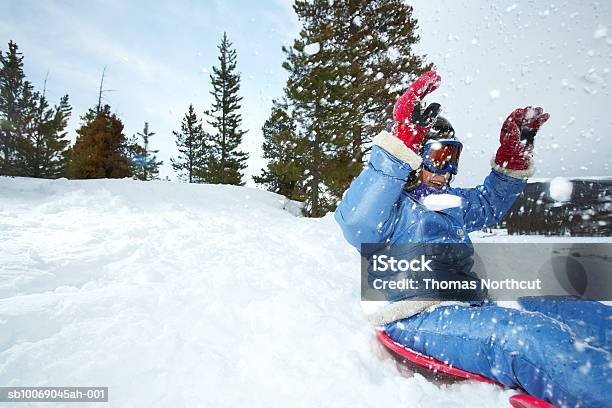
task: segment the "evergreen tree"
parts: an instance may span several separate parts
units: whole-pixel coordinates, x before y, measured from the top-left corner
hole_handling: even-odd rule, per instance
[[[129,152],[128,142],[123,132],[123,123],[111,110],[110,105],[104,105],[100,110],[90,109],[82,118],[84,123],[77,131],[78,136],[71,152],[71,159],[69,167],[69,173],[72,178],[84,179],[101,178],[117,178],[130,177],[132,173],[131,164],[128,156]]]
[[[67,131],[68,121],[72,113],[72,108],[69,103],[69,96],[65,95],[60,99],[60,103],[54,109],[54,113],[51,121],[47,129],[45,145],[46,149],[43,158],[43,177],[52,178],[63,177],[67,175],[67,170],[69,162],[70,147],[69,149],[70,142],[67,138]]]
[[[299,36],[286,52],[287,58],[283,66],[289,73],[285,94],[287,102],[286,115],[293,123],[295,130],[291,136],[279,131],[277,138],[282,141],[289,140],[288,148],[278,150],[290,160],[292,155],[298,155],[302,173],[290,198],[305,200],[304,211],[307,216],[321,216],[334,209],[343,192],[361,169],[365,157],[371,146],[371,138],[382,130],[391,114],[393,103],[412,79],[432,66],[423,66],[423,58],[413,55],[411,47],[419,38],[414,32],[417,26],[412,16],[412,8],[398,0],[338,0],[331,3],[325,0],[295,0],[294,8],[303,26]],[[281,182],[284,176],[279,164],[287,160],[275,156],[270,143],[264,143],[264,156],[272,158],[264,173],[266,187]],[[288,119],[273,112],[269,120],[273,122]],[[270,123],[269,128],[273,129],[279,125]]]
[[[297,199],[301,191],[298,184],[304,171],[300,158],[301,155],[296,148],[300,140],[296,138],[297,133],[294,121],[288,114],[286,102],[280,103],[275,101],[270,118],[266,121],[262,129],[264,138],[264,157],[270,161],[268,167],[261,175],[252,177],[256,183],[264,185],[268,190],[285,196]]]
[[[243,185],[242,178],[242,172],[247,166],[248,154],[239,150],[242,138],[246,131],[240,130],[242,118],[239,112],[242,97],[238,96],[240,85],[240,76],[236,69],[237,54],[225,32],[222,41],[218,48],[220,53],[218,67],[213,67],[213,72],[210,77],[213,89],[211,93],[215,99],[211,110],[206,112],[209,117],[208,123],[214,128],[214,131],[207,136],[208,147],[205,179],[207,183]]]
[[[159,179],[159,166],[163,164],[163,161],[157,161],[156,155],[160,150],[151,150],[149,144],[149,140],[155,133],[149,131],[149,125],[146,121],[142,133],[138,132],[131,140],[129,144],[129,148],[134,177],[140,180],[147,181],[157,179]],[[141,145],[140,141],[137,136],[143,139]]]
[[[339,134],[335,133],[334,99],[339,92],[336,74],[338,67],[329,63],[334,51],[331,45],[331,31],[327,29],[331,23],[328,3],[317,0],[320,4],[300,4],[296,2],[295,9],[298,15],[307,16],[300,37],[287,52],[287,60],[283,66],[289,73],[286,89],[286,94],[290,104],[291,115],[297,126],[299,139],[294,145],[303,168],[302,177],[298,184],[301,191],[292,198],[304,201],[304,214],[313,217],[322,216],[334,206],[333,198],[326,194],[326,167],[335,160],[338,147],[344,144]]]
[[[285,93],[287,104],[284,115],[273,114],[269,121],[290,120],[293,124],[283,127],[295,129],[290,137],[287,132],[279,132],[275,138],[286,147],[279,152],[285,157],[273,158],[264,173],[279,183],[285,178],[281,167],[288,161],[295,165],[291,172],[299,179],[295,181],[295,189],[289,198],[304,201],[304,213],[308,216],[322,216],[335,205],[334,194],[329,194],[330,166],[346,167],[348,164],[339,151],[347,143],[342,139],[343,133],[335,133],[338,119],[336,101],[342,91],[338,73],[339,68],[331,63],[335,51],[332,26],[333,16],[328,1],[316,0],[314,3],[296,2],[294,7],[303,25],[299,38],[295,40],[292,47],[282,49],[288,56],[283,66],[289,73]],[[264,149],[264,155],[270,155],[270,143]]]
[[[25,80],[25,75],[23,69],[23,56],[18,50],[17,44],[11,41],[8,44],[8,52],[3,54],[0,50],[0,153],[1,157],[0,168],[0,175],[23,175],[26,171],[25,157],[28,149],[28,145],[25,139],[28,133],[33,132],[33,123],[38,95],[29,81]]]
[[[20,149],[24,159],[24,172],[30,173],[26,175],[33,177],[42,177],[43,159],[45,151],[45,135],[49,133],[51,120],[53,112],[50,108],[43,91],[43,95],[37,95],[36,105],[34,112],[34,116],[29,130],[22,140],[22,145]]]
[[[43,92],[37,100],[36,108],[31,130],[23,141],[24,145],[20,150],[24,153],[25,175],[32,177],[55,178],[66,176],[66,167],[68,163],[68,152],[69,142],[66,129],[71,112],[68,95],[63,96],[60,100],[60,104],[51,109]]]
[[[29,81],[24,81],[21,95],[17,104],[17,112],[14,123],[12,141],[14,147],[14,151],[10,172],[15,176],[34,176],[32,169],[31,159],[34,153],[33,139],[35,138],[39,125],[37,118],[37,108],[40,103],[41,95],[35,91],[33,87]]]
[[[25,75],[23,71],[23,56],[18,51],[18,47],[14,42],[10,41],[8,45],[8,51],[5,55],[0,49],[0,152],[2,160],[0,164],[0,175],[11,175],[13,170],[12,166],[15,156],[17,132],[19,117],[19,112],[17,107],[19,98],[22,92]]]
[[[19,53],[17,44],[11,41],[9,45],[9,51],[4,55],[0,52],[0,174],[20,176],[55,178],[64,176],[67,159],[68,142],[65,131],[71,111],[67,95],[61,98],[59,105],[51,108],[46,98],[44,89],[42,94],[36,92],[30,82],[26,80],[23,70],[23,56]]]
[[[342,68],[339,73],[341,77],[344,90],[340,95],[340,105],[344,109],[346,121],[342,127],[349,133],[348,138],[351,143],[350,150],[352,155],[360,164],[363,160],[364,153],[369,152],[371,139],[385,127],[386,121],[392,117],[392,109],[395,101],[415,78],[433,67],[432,63],[425,65],[422,57],[413,54],[412,46],[420,40],[416,33],[417,21],[412,16],[412,7],[399,0],[340,0],[333,3],[334,23],[334,34],[337,50],[335,54],[336,64]]]
[[[206,173],[204,134],[201,121],[197,116],[191,103],[181,123],[181,130],[172,132],[176,138],[176,144],[180,154],[176,160],[172,158],[171,163],[174,170],[178,172],[180,178],[189,182],[189,183],[202,182]]]

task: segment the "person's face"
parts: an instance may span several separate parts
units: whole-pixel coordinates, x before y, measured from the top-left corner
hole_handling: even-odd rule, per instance
[[[429,186],[440,189],[446,187],[452,176],[449,172],[443,174],[439,174],[433,173],[429,171],[424,167],[421,172],[421,182]]]

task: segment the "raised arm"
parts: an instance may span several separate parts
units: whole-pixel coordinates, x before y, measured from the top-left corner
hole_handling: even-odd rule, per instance
[[[535,136],[542,124],[548,120],[549,114],[544,112],[542,108],[525,107],[517,109],[510,114],[503,125],[500,134],[500,145],[495,156],[491,162],[493,170],[485,179],[484,183],[472,189],[453,189],[454,193],[463,197],[464,221],[468,232],[481,229],[486,226],[498,223],[503,217],[523,190],[526,183],[526,179],[534,174],[533,153],[533,144]]]
[[[503,217],[511,207],[517,198],[522,192],[526,184],[526,180],[509,176],[495,170],[492,170],[490,174],[486,177],[482,185],[470,189],[453,188],[452,193],[462,197],[462,208],[464,212],[464,222],[467,232],[479,230],[485,227],[499,223]]]
[[[420,166],[422,160],[419,154],[420,148],[424,138],[435,120],[440,108],[439,104],[432,104],[425,110],[421,104],[421,98],[438,88],[441,78],[433,71],[429,71],[418,78],[396,102],[393,113],[396,124],[391,132],[382,131],[375,139],[368,165],[349,187],[335,213],[335,219],[341,227],[344,235],[348,242],[359,250],[362,243],[383,243],[391,236],[399,208],[398,201],[410,172]]]

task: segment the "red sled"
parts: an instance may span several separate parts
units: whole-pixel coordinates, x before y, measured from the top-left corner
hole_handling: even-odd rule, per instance
[[[430,357],[418,353],[394,341],[383,331],[377,331],[377,335],[378,339],[385,347],[396,355],[415,365],[437,373],[442,373],[452,377],[471,380],[493,384],[505,387],[505,386],[491,379],[478,374],[462,370]],[[510,397],[509,401],[513,408],[555,408],[552,404],[532,396],[525,394],[519,394]]]

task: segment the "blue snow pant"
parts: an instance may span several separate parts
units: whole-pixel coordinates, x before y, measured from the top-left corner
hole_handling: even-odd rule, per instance
[[[487,302],[477,306],[443,306],[385,325],[385,331],[393,340],[425,355],[430,356],[459,368],[491,378],[509,387],[520,387],[531,395],[550,402],[558,407],[612,407],[612,308],[595,301],[573,300],[561,298],[526,298],[518,300],[523,310],[506,308]]]

